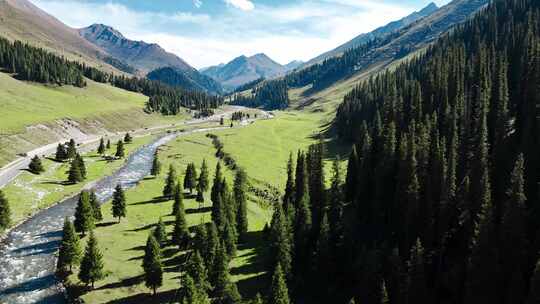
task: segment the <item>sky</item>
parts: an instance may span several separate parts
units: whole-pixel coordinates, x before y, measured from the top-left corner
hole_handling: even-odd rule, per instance
[[[347,41],[362,33],[368,32],[423,8],[433,0],[30,0],[31,2],[68,25],[75,28],[85,27],[95,23],[101,23],[114,27],[129,39],[157,43],[166,50],[179,56],[197,69],[227,62],[241,55],[250,56],[259,53],[264,53],[281,64],[285,64],[293,60],[301,60],[306,61]],[[450,0],[434,0],[438,6],[446,4]]]

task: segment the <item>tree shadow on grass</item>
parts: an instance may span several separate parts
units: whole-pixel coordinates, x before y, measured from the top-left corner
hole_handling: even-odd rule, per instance
[[[120,299],[116,299],[108,302],[105,304],[128,304],[151,303],[173,303],[176,299],[174,298],[178,295],[177,290],[171,290],[169,291],[159,292],[154,296],[150,293],[142,293],[128,296]]]
[[[211,211],[212,207],[204,207],[200,208],[194,208],[186,209],[186,214],[191,214],[206,213]]]
[[[154,198],[150,200],[137,202],[130,204],[131,205],[141,205],[152,204],[156,204],[166,202],[170,199],[167,197],[160,196],[158,197],[154,197]]]
[[[63,186],[74,185],[72,182],[66,181],[43,181],[45,182],[41,182],[41,184],[46,185],[59,185]]]
[[[119,223],[117,221],[113,221],[111,222],[104,222],[98,223],[97,222],[96,227],[108,227]]]
[[[126,230],[129,232],[138,232],[150,229],[155,227],[157,225],[154,223],[150,224],[147,224],[147,225],[132,229]]]
[[[140,275],[124,279],[119,281],[119,282],[110,283],[95,289],[97,290],[112,289],[124,287],[128,287],[134,285],[141,284],[144,280],[144,275]]]

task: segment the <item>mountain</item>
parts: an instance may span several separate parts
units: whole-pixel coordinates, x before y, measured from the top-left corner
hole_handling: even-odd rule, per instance
[[[285,65],[285,68],[289,71],[291,71],[303,65],[305,63],[302,61],[298,60],[294,60]]]
[[[72,29],[26,0],[0,0],[0,35],[11,40],[21,40],[34,46],[43,48],[66,57],[71,60],[79,61],[109,71],[119,71],[111,66],[119,63],[106,52],[89,42],[79,36],[77,30]]]
[[[289,69],[273,60],[263,53],[248,57],[243,55],[236,58],[224,65],[220,65],[203,69],[202,73],[213,78],[222,84],[225,88],[232,89],[260,78],[271,79],[285,74]]]
[[[378,28],[371,32],[362,34],[343,44],[332,50],[322,54],[310,60],[301,66],[308,66],[322,61],[328,58],[340,55],[347,50],[364,44],[374,39],[381,38],[400,29],[436,12],[439,8],[436,4],[432,2],[420,11],[411,14],[399,20],[390,23],[384,26]]]
[[[131,40],[123,36],[124,35],[112,27],[101,24],[95,24],[78,30],[80,36],[98,47],[103,49],[112,56],[120,60],[137,69],[143,75],[153,71],[158,70],[156,73],[152,73],[154,80],[161,80],[158,78],[164,74],[162,68],[170,68],[164,72],[172,73],[184,75],[176,75],[175,79],[183,79],[182,83],[188,85],[184,88],[191,89],[196,89],[206,91],[213,93],[221,93],[221,85],[209,77],[203,75],[181,58],[173,54],[166,51],[157,44]]]
[[[147,79],[160,81],[171,86],[178,86],[190,90],[206,91],[214,93],[221,93],[223,89],[219,83],[211,78],[200,73],[191,73],[191,72],[172,67],[162,67],[164,68],[159,68],[147,74]]]

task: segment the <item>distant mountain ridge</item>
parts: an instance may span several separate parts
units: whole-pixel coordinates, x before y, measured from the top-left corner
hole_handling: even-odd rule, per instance
[[[261,53],[248,57],[244,55],[237,57],[228,63],[201,69],[201,72],[206,75],[211,77],[219,82],[226,88],[230,90],[242,85],[261,78],[270,79],[281,76],[298,66],[298,62],[294,61],[285,66],[282,65],[273,60],[264,53]]]
[[[194,89],[206,91],[212,93],[221,93],[222,89],[220,84],[211,78],[200,73],[181,58],[173,54],[166,51],[157,44],[131,40],[125,37],[117,30],[109,26],[101,24],[95,24],[78,30],[79,34],[88,41],[108,52],[111,56],[115,57],[138,70],[140,75],[145,75],[154,71],[158,70],[158,72],[152,74],[155,80],[160,80],[159,77],[163,75],[163,68],[171,68],[166,72],[176,74],[184,74],[178,75],[172,78],[178,79],[182,78],[184,80],[177,82],[186,85],[185,89]]]
[[[347,50],[364,44],[374,39],[381,38],[417,21],[436,12],[440,8],[434,3],[432,2],[421,10],[413,13],[399,20],[391,22],[368,33],[361,34],[349,41],[341,45],[310,60],[301,66],[303,67],[318,63],[328,58],[340,55]]]

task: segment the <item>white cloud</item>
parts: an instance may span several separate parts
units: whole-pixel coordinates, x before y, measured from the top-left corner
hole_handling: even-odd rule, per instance
[[[202,5],[203,4],[201,0],[193,0],[193,3],[195,7],[200,8]]]
[[[72,0],[30,0],[71,27],[83,27],[95,23],[102,23],[113,26],[130,39],[160,44],[163,48],[180,56],[195,67],[201,67],[226,62],[242,54],[248,55],[263,52],[282,64],[295,59],[308,60],[345,42],[360,34],[364,33],[411,13],[414,9],[400,5],[394,5],[375,0],[298,0],[281,6],[255,5],[250,1],[222,0],[242,5],[251,4],[244,7],[250,9],[250,13],[246,15],[242,9],[227,10],[211,16],[203,13],[195,13],[184,11],[159,12],[137,11],[118,3],[109,2],[101,3]]]
[[[255,5],[249,0],[223,0],[229,5],[231,5],[235,7],[244,11],[249,11],[254,9],[255,7]]]

